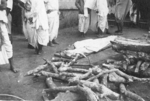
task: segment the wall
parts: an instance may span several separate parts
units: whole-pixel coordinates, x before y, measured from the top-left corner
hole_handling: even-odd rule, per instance
[[[61,15],[60,16],[60,28],[63,28],[75,26],[78,24],[78,13],[77,9],[75,5],[75,0],[59,0],[60,8]]]

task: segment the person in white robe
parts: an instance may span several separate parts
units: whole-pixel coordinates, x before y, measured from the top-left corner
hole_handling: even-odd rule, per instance
[[[59,24],[59,13],[60,15],[59,8],[59,0],[44,0],[47,12],[49,27],[49,46],[53,47],[55,45],[53,44],[58,44],[58,42],[56,40],[58,36]]]
[[[84,7],[86,0],[76,0],[75,4],[79,11],[78,18],[79,20],[78,25],[78,29],[82,37],[83,36],[84,36],[88,30],[89,28],[89,15],[88,17],[84,16]]]
[[[96,5],[98,13],[98,33],[99,33],[98,37],[102,37],[100,36],[106,32],[107,34],[111,34],[110,33],[108,29],[109,27],[108,26],[108,22],[107,18],[109,11],[108,4],[107,0],[97,0]]]
[[[96,11],[96,0],[86,0],[85,4],[84,5],[84,16],[88,18],[88,16],[90,21],[89,22],[89,29],[90,29],[95,33],[97,33],[98,29],[97,22],[98,24],[98,17]]]
[[[7,10],[7,0],[0,0],[0,65],[1,65],[9,63],[10,65],[10,70],[14,72],[15,74],[18,70],[15,69],[13,59],[13,50],[12,45],[9,38],[7,27],[8,20],[7,15],[6,8]]]
[[[25,24],[25,28],[27,29],[25,33],[29,43],[31,45],[35,48],[37,54],[41,54],[42,52],[42,50],[43,46],[47,46],[49,39],[48,28],[49,30],[48,24],[48,20],[46,12],[46,7],[45,9],[44,1],[42,0],[24,0],[22,1],[25,5],[23,6],[25,6],[27,10],[25,12],[25,17],[26,19]]]
[[[12,36],[11,29],[12,19],[11,12],[13,8],[13,0],[7,0],[7,11],[6,9],[7,12],[8,22],[7,26],[10,39],[10,40],[12,44],[13,39],[12,41]]]

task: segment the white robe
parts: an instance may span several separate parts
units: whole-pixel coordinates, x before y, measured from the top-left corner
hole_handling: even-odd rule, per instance
[[[45,46],[48,44],[48,21],[45,7],[44,2],[43,0],[29,0],[31,3],[31,11],[29,12],[25,12],[25,16],[27,19],[31,18],[33,19],[32,22],[33,22],[32,24],[28,19],[27,21],[25,24],[24,28],[28,29],[23,31],[26,31],[23,33],[27,33],[25,35],[27,38],[29,42],[29,44],[33,46],[33,47],[37,47],[39,45],[37,45],[38,43]],[[27,0],[26,2],[28,2]]]
[[[3,40],[1,41],[3,41],[0,52],[0,65],[7,64],[8,63],[8,59],[12,57],[13,56],[13,52],[12,45],[9,38],[7,28],[5,23],[0,22],[0,28],[1,34],[3,38]]]
[[[8,30],[8,33],[11,34],[11,29],[12,17],[10,13],[7,17],[8,17],[8,22],[7,26]],[[13,7],[13,0],[8,0],[7,3],[7,8],[11,9],[9,10],[12,11]]]
[[[1,38],[0,39],[2,42],[0,46],[0,50],[1,48],[0,53],[0,65],[6,64],[9,63],[8,60],[10,58],[13,56],[13,52],[12,45],[9,38],[7,29],[6,25],[8,22],[7,16],[6,15],[6,11],[5,10],[1,11],[0,9],[0,21],[1,19],[0,24],[0,32],[1,36],[0,37],[2,37],[3,37],[3,40],[1,40]],[[1,0],[0,0],[0,4],[1,2]]]
[[[78,22],[79,26],[78,24],[79,33],[80,32],[86,33],[88,31],[89,27],[89,17],[85,17],[84,14],[80,14],[78,15],[79,17],[79,24]]]
[[[59,26],[59,1],[57,0],[43,0],[45,1],[45,5],[47,10],[51,10],[51,12],[47,14],[48,18],[49,28],[49,41],[52,41],[57,38],[58,34]]]
[[[97,29],[98,21],[98,17],[96,11],[96,1],[98,0],[86,0],[84,7],[84,14],[87,18],[88,16],[90,20],[90,24],[89,27],[93,32],[97,32],[98,30]],[[91,11],[90,15],[89,17],[88,10],[89,8]]]
[[[109,12],[107,1],[108,0],[97,0],[97,4],[95,5],[97,5],[98,17],[98,26],[102,31],[103,32],[106,30],[104,29],[108,29],[108,25],[107,16]]]

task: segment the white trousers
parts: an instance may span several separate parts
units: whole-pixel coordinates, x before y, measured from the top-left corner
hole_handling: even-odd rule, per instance
[[[59,26],[59,12],[57,11],[52,11],[51,13],[47,14],[48,18],[49,30],[49,41],[52,41],[57,38],[58,34]]]
[[[0,22],[0,33],[2,38],[3,36],[2,40],[3,38],[2,43],[2,44],[0,52],[0,62],[1,66],[2,64],[6,64],[9,63],[8,60],[10,58],[13,56],[13,52],[12,45],[10,41],[7,29],[6,24],[2,22]]]
[[[28,39],[28,43],[34,47],[36,47],[34,48],[38,47],[38,42],[40,45],[47,46],[48,42],[48,36],[49,38],[48,29],[47,30],[43,30],[42,26],[41,28],[40,26],[39,29],[36,29],[35,27],[35,23],[31,24],[28,20],[27,23],[24,24],[25,33],[25,37]]]
[[[89,17],[85,17],[84,14],[79,14],[78,18],[79,17],[78,29],[80,33],[81,32],[86,33],[88,31],[89,27]]]
[[[102,16],[98,15],[98,26],[101,30],[103,32],[106,30],[104,29],[108,29],[108,23],[107,16]]]

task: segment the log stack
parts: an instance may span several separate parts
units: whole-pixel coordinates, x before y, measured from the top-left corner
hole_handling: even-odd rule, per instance
[[[112,42],[112,49],[120,53],[125,58],[121,61],[118,61],[110,59],[109,59],[104,63],[100,66],[100,65],[92,65],[89,58],[89,64],[79,64],[77,60],[81,58],[81,54],[76,54],[76,56],[72,57],[68,57],[60,53],[61,54],[55,54],[51,61],[44,59],[45,63],[30,71],[26,73],[26,76],[35,76],[37,77],[42,76],[46,77],[46,83],[48,87],[48,88],[43,90],[43,95],[44,101],[57,101],[57,100],[62,93],[68,94],[68,91],[71,95],[72,96],[76,96],[78,99],[70,101],[130,101],[132,100],[135,101],[145,101],[141,96],[126,89],[127,84],[137,81],[140,82],[145,82],[150,81],[150,78],[145,78],[150,76],[149,75],[145,75],[144,71],[148,71],[146,70],[150,68],[149,60],[150,62],[149,54],[150,46],[148,43],[144,42],[137,44],[140,42],[134,40],[122,38],[118,38],[118,41],[116,38],[116,40]],[[56,84],[56,80],[60,82],[60,83],[64,83],[65,82],[67,86],[57,86]],[[47,95],[52,95],[54,99],[53,100]],[[67,101],[68,98],[64,98],[63,101]],[[141,75],[141,70],[143,73],[143,75]],[[129,100],[125,100],[125,98],[128,98]],[[133,73],[136,74],[136,75],[133,75]],[[141,76],[138,75],[139,73]],[[146,49],[149,48],[148,50]]]
[[[126,90],[125,86],[127,82],[128,83],[136,81],[141,81],[145,82],[150,80],[149,78],[140,78],[128,75],[120,70],[116,68],[110,68],[107,66],[101,66],[97,65],[92,67],[86,68],[87,69],[71,66],[71,64],[77,64],[76,63],[75,59],[71,59],[73,60],[65,64],[64,62],[59,65],[57,63],[50,61],[44,60],[47,62],[42,65],[39,66],[33,70],[27,72],[26,76],[44,76],[48,79],[46,79],[46,83],[48,86],[48,88],[43,90],[43,97],[45,101],[54,101],[56,100],[52,100],[46,95],[53,95],[54,99],[58,97],[60,93],[65,92],[63,93],[67,93],[69,92],[75,96],[79,96],[86,101],[108,101],[109,98],[109,101],[122,101],[124,97],[125,96],[135,101],[145,101],[143,98],[136,94],[130,91]],[[67,86],[58,86],[55,84],[55,80],[59,80],[59,82],[67,82]],[[116,87],[114,88],[109,84],[114,84],[112,85]],[[119,88],[121,92],[117,92],[119,91]]]
[[[120,64],[116,64],[115,62],[112,64],[119,65],[120,65],[120,69],[124,70],[127,73],[141,77],[150,77],[150,62],[149,64],[150,60],[150,43],[146,41],[128,39],[120,37],[121,38],[118,38],[114,41],[110,42],[112,43],[112,49],[119,53],[123,56],[124,60],[120,61]]]

